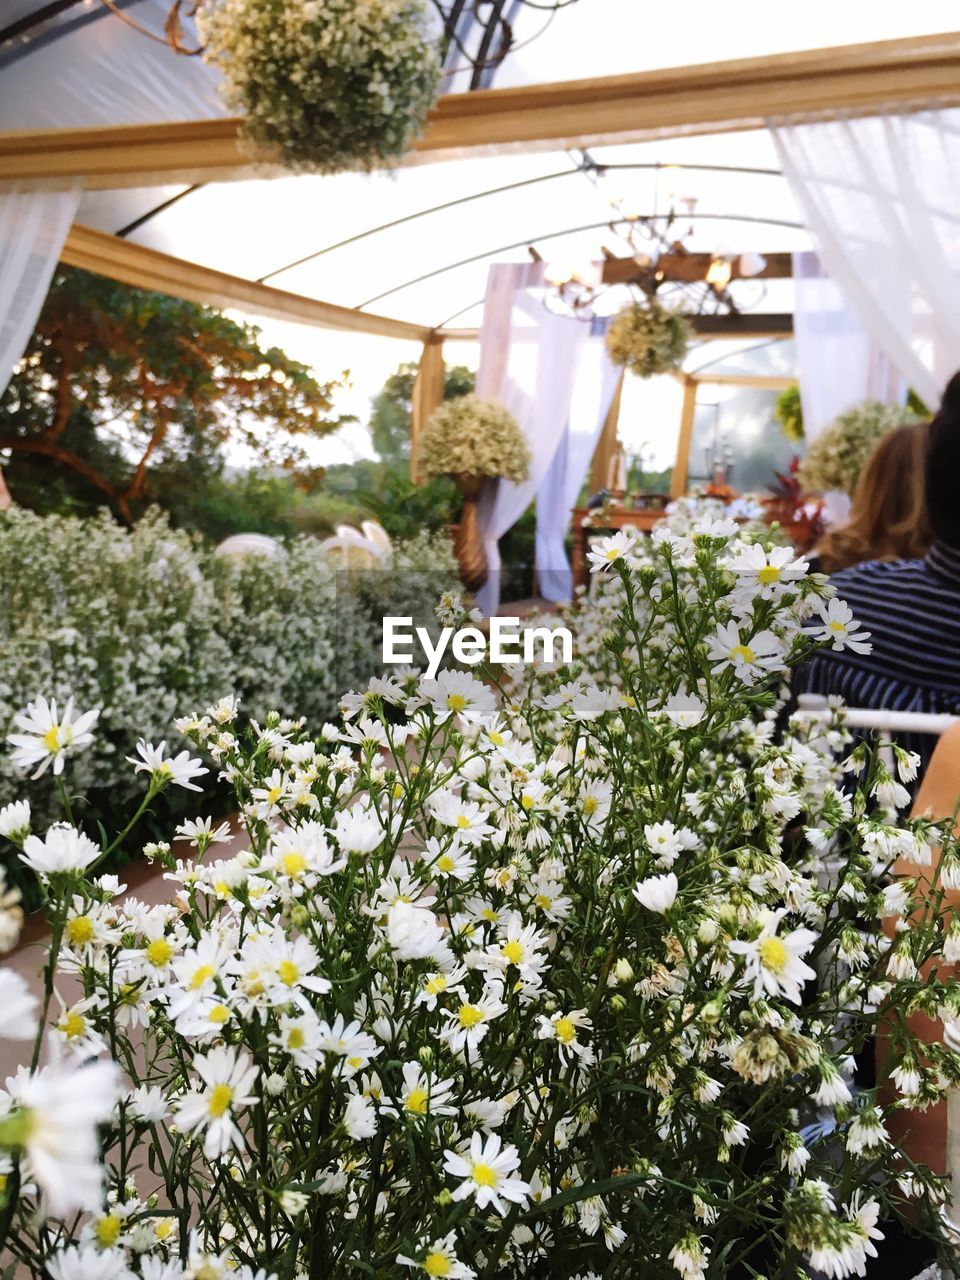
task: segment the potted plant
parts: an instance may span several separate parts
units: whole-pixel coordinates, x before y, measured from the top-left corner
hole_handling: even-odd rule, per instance
[[[530,452],[517,420],[499,404],[468,394],[442,404],[431,417],[419,446],[417,467],[423,476],[451,475],[459,490],[464,503],[454,543],[463,584],[476,591],[486,581],[487,565],[477,518],[477,501],[486,480],[500,477],[516,482],[523,482],[529,474]]]

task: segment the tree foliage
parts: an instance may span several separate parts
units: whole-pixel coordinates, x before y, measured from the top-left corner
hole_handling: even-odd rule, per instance
[[[59,496],[60,510],[106,499],[127,523],[153,497],[152,484],[163,467],[208,474],[221,468],[225,447],[244,448],[260,466],[285,470],[308,487],[315,478],[307,446],[350,420],[332,412],[332,397],[341,380],[318,381],[308,367],[261,343],[259,330],[206,307],[160,293],[132,288],[74,268],[58,269],[29,345],[0,403],[0,448],[14,459],[7,472],[14,494],[42,475],[44,488]]]
[[[380,392],[373,398],[370,426],[374,449],[391,470],[403,470],[409,462],[413,392],[417,371],[417,363],[409,362],[400,365],[388,378]],[[470,393],[474,390],[475,377],[472,371],[463,366],[445,366],[443,399],[448,400]]]

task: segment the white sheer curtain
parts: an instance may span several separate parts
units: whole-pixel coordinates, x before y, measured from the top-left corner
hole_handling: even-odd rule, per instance
[[[603,341],[587,342],[583,352],[570,407],[568,428],[545,475],[537,496],[536,561],[540,596],[554,603],[568,602],[572,598],[573,580],[564,542],[570,519],[623,370],[610,363]],[[594,338],[601,336],[606,326],[601,321],[591,333]]]
[[[16,188],[0,192],[0,394],[5,389],[14,368],[22,355],[38,317],[67,234],[75,216],[80,197],[79,190],[53,191]]]
[[[478,607],[489,616],[499,606],[499,540],[517,521],[536,496],[567,428],[574,383],[581,353],[590,333],[587,324],[548,312],[535,291],[542,283],[542,264],[495,264],[490,268],[480,340],[481,354],[477,380],[477,395],[501,402],[518,420],[533,455],[528,480],[518,484],[502,479],[488,484],[480,502],[479,518],[489,570],[487,582],[477,596]]]
[[[952,109],[810,123],[770,122],[782,167],[816,244],[824,267],[845,293],[870,337],[926,402],[934,408],[944,385],[960,362],[960,110]]]
[[[901,404],[906,394],[906,382],[869,334],[840,286],[826,273],[816,253],[802,252],[793,254],[793,276],[795,289],[794,324],[799,382],[806,438],[812,441],[843,411],[866,398]],[[844,493],[826,494],[825,514],[830,524],[843,522],[849,515],[850,500]]]

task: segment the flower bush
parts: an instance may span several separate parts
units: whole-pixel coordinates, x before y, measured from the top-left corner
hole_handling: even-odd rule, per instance
[[[686,356],[692,336],[692,330],[689,320],[682,312],[667,307],[652,297],[623,308],[611,321],[606,337],[606,347],[612,362],[626,368],[638,377],[645,378],[676,369]]]
[[[0,1244],[34,1274],[157,1278],[382,1276],[588,1278],[861,1275],[891,1215],[943,1241],[943,1180],[896,1151],[886,1127],[894,1110],[927,1106],[960,1081],[960,987],[944,968],[920,976],[931,957],[960,958],[960,923],[943,894],[960,886],[960,848],[945,824],[896,818],[917,760],[899,750],[895,775],[861,743],[842,764],[843,721],[774,738],[772,714],[788,666],[819,644],[866,646],[867,636],[804,562],[721,519],[664,528],[647,544],[620,532],[591,552],[597,571],[617,578],[593,654],[578,654],[579,669],[503,672],[502,691],[466,671],[382,679],[342,700],[343,719],[316,740],[279,714],[242,729],[228,700],[179,722],[179,727],[231,782],[247,829],[239,851],[205,820],[182,825],[178,844],[156,846],[174,895],[168,906],[118,899],[116,882],[97,873],[108,846],[68,825],[34,833],[26,805],[0,814],[0,828],[40,879],[52,923],[52,944],[40,1010],[13,974],[3,973],[4,1033],[33,1040],[32,1064],[0,1096],[0,1145],[7,1153]],[[201,764],[142,746],[143,808],[168,787],[191,784]],[[891,1052],[881,1074],[893,1097],[855,1084],[851,1062],[881,1026]],[[946,1043],[920,1046],[907,1020],[917,1013],[944,1018]],[[928,866],[942,848],[930,885],[889,876],[898,854]],[[72,769],[71,747],[38,734],[34,748]],[[45,1035],[60,1055],[37,1067]]]
[[[292,169],[328,173],[351,169],[374,170],[401,157],[418,137],[439,90],[440,58],[437,40],[429,30],[424,0],[306,0],[293,4],[279,4],[274,0],[208,0],[199,8],[198,23],[206,60],[222,73],[221,91],[226,105],[243,116],[243,134],[263,159],[278,162]]]
[[[851,495],[870,454],[883,435],[891,429],[918,420],[909,408],[867,400],[839,415],[834,423],[808,444],[807,451],[798,468],[798,480],[806,492],[840,491]]]
[[[239,696],[247,714],[263,721],[275,705],[293,708],[317,729],[335,712],[339,695],[360,679],[368,679],[380,649],[380,597],[393,599],[395,613],[415,615],[417,626],[435,622],[429,602],[457,580],[453,552],[445,535],[423,536],[397,544],[390,570],[337,576],[313,537],[293,538],[280,563],[259,558],[221,559],[154,512],[127,532],[106,516],[91,520],[38,516],[17,507],[0,515],[0,579],[5,591],[0,615],[0,736],[12,729],[14,715],[42,690],[62,707],[72,695],[77,706],[100,708],[94,745],[78,757],[69,779],[73,792],[84,795],[92,816],[111,820],[139,791],[124,761],[141,735],[154,742],[168,737],[178,711],[228,693]],[[30,799],[39,818],[50,818],[60,805],[57,782],[50,770],[31,785]],[[9,753],[0,751],[0,805],[13,801],[22,791],[22,775]]]
[[[502,477],[519,483],[528,477],[531,458],[529,447],[515,418],[499,404],[467,394],[444,403],[432,415],[419,445],[418,466],[423,475],[458,474],[487,477]]]

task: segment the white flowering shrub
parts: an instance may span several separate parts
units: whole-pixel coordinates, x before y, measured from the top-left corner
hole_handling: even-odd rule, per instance
[[[497,402],[466,394],[440,404],[429,420],[418,448],[418,468],[425,476],[450,474],[489,477],[504,477],[515,482],[522,482],[528,477],[531,458],[530,448],[515,417]]]
[[[803,489],[808,492],[840,491],[852,495],[866,462],[883,435],[896,427],[917,421],[916,415],[906,407],[867,400],[841,413],[825,430],[808,443],[806,454],[799,464],[798,479]]]
[[[40,1009],[12,973],[1,976],[6,1035],[27,1037],[34,1063],[0,1093],[0,1148],[6,1152],[0,1243],[33,1274],[174,1280],[427,1275],[487,1280],[862,1275],[891,1215],[942,1241],[943,1181],[895,1149],[887,1125],[896,1108],[925,1108],[960,1081],[960,988],[948,969],[923,970],[932,958],[960,959],[960,925],[943,892],[960,887],[960,851],[947,825],[896,818],[917,760],[899,750],[896,777],[862,744],[840,765],[841,725],[774,738],[770,713],[787,668],[817,644],[866,645],[854,618],[790,551],[737,535],[733,522],[704,520],[648,544],[618,533],[591,552],[598,572],[618,576],[621,604],[607,615],[599,677],[509,674],[503,692],[465,672],[383,679],[342,699],[342,720],[315,740],[289,718],[241,728],[230,700],[178,723],[233,787],[246,830],[238,848],[207,819],[181,825],[173,843],[154,846],[172,888],[167,906],[118,899],[116,882],[99,874],[103,842],[68,825],[34,832],[26,805],[0,812],[0,830],[40,880],[51,920],[52,944]],[[137,766],[148,779],[144,805],[169,786],[194,786],[201,762],[140,747]],[[72,768],[73,749],[40,707],[19,750]],[[856,1084],[852,1059],[881,1028],[890,1052],[881,1074],[892,1096]],[[916,1013],[943,1018],[947,1043],[919,1044],[907,1020]],[[930,884],[890,877],[898,854],[929,867]],[[60,1055],[37,1067],[45,1036]]]
[[[73,792],[86,796],[94,814],[112,820],[110,810],[125,806],[139,790],[124,761],[140,738],[182,742],[171,726],[184,705],[200,705],[225,692],[239,696],[245,713],[262,721],[275,706],[290,707],[317,729],[335,712],[338,697],[361,675],[366,679],[381,647],[380,597],[391,597],[397,614],[417,614],[417,624],[435,623],[429,601],[458,579],[449,538],[424,535],[397,545],[391,569],[373,574],[336,575],[313,537],[293,538],[280,562],[259,557],[216,559],[202,543],[170,527],[157,511],[127,532],[106,516],[92,520],[37,515],[17,507],[0,515],[0,576],[5,604],[0,616],[0,736],[14,729],[14,715],[42,691],[64,706],[71,696],[77,705],[101,710],[92,748],[78,755],[69,779]],[[50,771],[31,784],[30,798],[39,817],[51,817],[59,803],[58,786]],[[22,774],[8,752],[0,751],[0,805],[14,800],[23,790]],[[349,654],[338,654],[338,636],[351,646]]]
[[[328,173],[351,169],[372,170],[400,159],[420,134],[439,89],[440,59],[437,34],[430,31],[424,0],[300,0],[296,3],[278,3],[274,0],[206,0],[197,13],[205,60],[222,72],[221,92],[227,106],[241,114],[243,134],[263,159],[280,163],[292,169]]]
[[[100,713],[94,745],[77,758],[69,780],[76,794],[110,790],[121,807],[138,793],[124,759],[141,735],[157,740],[166,736],[184,703],[205,702],[232,686],[230,650],[219,629],[220,608],[197,544],[186,534],[172,530],[158,513],[151,514],[128,533],[110,518],[40,517],[20,507],[0,513],[0,582],[4,602],[0,614],[0,735],[12,730],[14,714],[41,692],[63,704],[72,696],[79,707],[98,707]],[[7,753],[0,750],[0,805],[13,799],[23,790],[22,775]],[[34,807],[49,815],[57,793],[48,774],[30,790]]]

